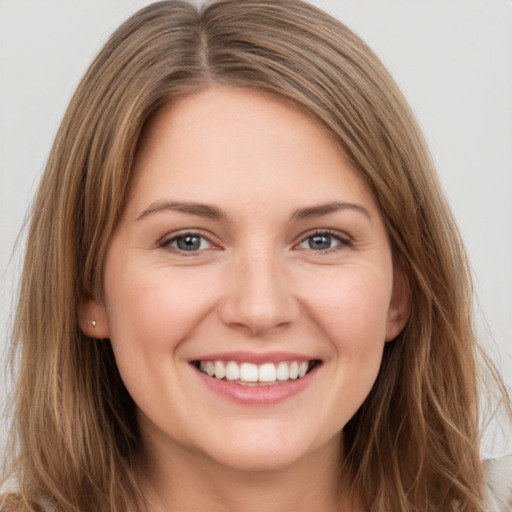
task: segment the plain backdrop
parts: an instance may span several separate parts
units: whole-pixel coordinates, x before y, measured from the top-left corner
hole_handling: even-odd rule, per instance
[[[365,40],[383,61],[400,85],[417,116],[432,150],[446,192],[466,242],[475,275],[479,335],[510,385],[512,381],[512,0],[316,0],[315,4],[339,18]],[[15,251],[14,246],[49,152],[52,140],[74,89],[89,63],[114,29],[137,9],[152,2],[143,0],[0,0],[0,349],[6,347],[23,251],[23,235]],[[498,454],[506,450],[502,440],[491,437],[485,452]],[[0,402],[4,399],[9,382],[0,380]],[[0,422],[0,448],[4,425]]]

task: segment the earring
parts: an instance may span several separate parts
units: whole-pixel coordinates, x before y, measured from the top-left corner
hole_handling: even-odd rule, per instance
[[[96,326],[96,321],[94,320],[90,321],[89,319],[87,322],[87,326],[88,325],[90,326],[91,324],[93,328],[94,327]]]

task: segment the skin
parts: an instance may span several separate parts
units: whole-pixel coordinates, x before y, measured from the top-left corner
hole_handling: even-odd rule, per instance
[[[81,310],[82,328],[90,337],[110,338],[123,381],[138,407],[142,443],[138,467],[140,481],[151,509],[234,511],[333,510],[362,510],[359,498],[340,497],[348,488],[346,475],[341,474],[343,428],[367,396],[377,376],[384,344],[397,336],[407,320],[410,300],[404,277],[393,269],[390,244],[379,210],[368,188],[354,173],[331,137],[318,123],[284,100],[258,91],[215,87],[173,101],[156,114],[147,128],[138,152],[125,208],[111,240],[104,268],[104,300],[84,299]],[[257,405],[239,404],[207,388],[190,361],[212,353],[239,351],[258,353],[285,351],[323,361],[304,390],[278,403]],[[204,203],[221,210],[225,215],[218,219],[162,206],[166,202]],[[299,219],[296,211],[335,202],[353,205]],[[197,251],[180,250],[183,235],[191,232],[202,237]],[[322,248],[310,243],[317,232],[324,232]],[[96,327],[86,324],[93,317]]]

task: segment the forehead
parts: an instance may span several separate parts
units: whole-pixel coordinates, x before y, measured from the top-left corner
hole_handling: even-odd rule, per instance
[[[260,209],[265,205],[285,204],[299,201],[303,202],[358,199],[375,205],[367,187],[351,168],[332,136],[316,121],[292,103],[274,95],[251,89],[214,87],[172,101],[161,109],[149,122],[142,137],[135,162],[129,197],[140,208],[158,195],[169,194],[184,199],[230,203],[234,198],[256,203]]]

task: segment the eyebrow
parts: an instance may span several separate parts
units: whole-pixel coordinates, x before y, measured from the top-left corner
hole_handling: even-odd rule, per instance
[[[147,216],[163,211],[177,211],[217,221],[226,220],[229,216],[221,209],[212,205],[202,203],[161,200],[157,200],[149,205],[137,218],[137,221]],[[291,220],[305,220],[320,217],[337,211],[350,210],[361,213],[371,221],[371,216],[367,209],[358,204],[340,201],[335,201],[308,207],[301,208],[295,211],[291,216]]]
[[[342,210],[352,210],[361,213],[371,221],[372,219],[368,210],[359,204],[339,201],[336,201],[327,203],[309,207],[302,208],[295,211],[291,218],[294,220],[305,220],[319,217]]]
[[[191,202],[186,202],[162,200],[158,200],[150,204],[139,216],[136,220],[139,220],[147,216],[158,212],[170,210],[171,211],[177,211],[201,217],[219,221],[227,218],[226,212],[214,206],[206,204]]]

